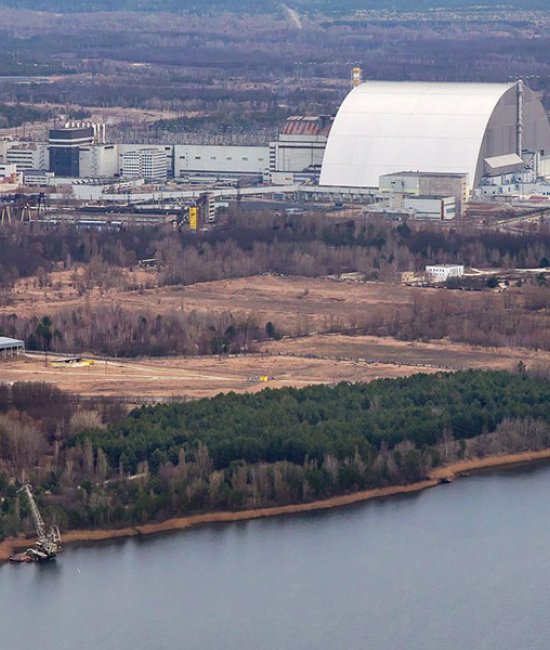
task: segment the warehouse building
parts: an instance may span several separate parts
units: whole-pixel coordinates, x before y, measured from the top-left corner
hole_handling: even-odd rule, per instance
[[[550,152],[550,125],[539,97],[520,81],[509,84],[401,82],[366,81],[352,90],[341,105],[329,135],[320,177],[320,185],[378,188],[380,177],[406,170],[447,174],[468,174],[469,190],[478,187],[486,174],[496,175],[517,165],[521,166],[526,151],[547,157]]]
[[[0,337],[0,359],[5,359],[11,357],[16,356],[22,353],[25,350],[24,341],[5,337]]]
[[[269,147],[265,146],[206,145],[197,145],[188,144],[174,146],[174,178],[179,179],[194,175],[238,176],[247,175],[261,176],[269,165]]]
[[[443,221],[452,220],[457,217],[457,202],[454,196],[449,197],[433,196],[409,196],[395,195],[390,198],[389,205],[390,209],[396,209],[408,213],[410,217],[422,220]]]

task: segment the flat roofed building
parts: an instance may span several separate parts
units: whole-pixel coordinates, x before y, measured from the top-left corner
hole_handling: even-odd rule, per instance
[[[269,148],[265,146],[223,145],[196,145],[188,144],[174,146],[174,177],[181,178],[193,174],[221,174],[241,176],[245,175],[254,176],[260,176],[269,166]]]
[[[393,194],[407,196],[456,197],[456,213],[458,217],[462,214],[469,199],[470,192],[467,173],[448,173],[403,171],[381,176],[379,180],[379,190],[381,194]]]
[[[131,151],[127,151],[120,156],[121,160],[121,169],[120,173],[123,178],[142,178],[150,182],[159,182],[167,180],[168,174],[167,160],[164,153],[155,148],[142,148]]]
[[[426,266],[425,273],[432,282],[442,282],[453,277],[461,277],[464,273],[464,265],[442,264],[440,265],[432,265]]]
[[[24,341],[5,337],[0,337],[0,358],[6,358],[16,356],[20,354],[24,351],[25,348]]]
[[[9,164],[15,164],[18,172],[37,169],[45,170],[49,169],[50,160],[49,157],[48,144],[43,142],[37,143],[30,142],[28,143],[15,143],[7,145],[5,157],[5,162]]]
[[[56,176],[67,178],[76,178],[80,176],[80,148],[84,146],[88,146],[94,143],[95,132],[93,126],[81,126],[79,127],[73,127],[57,129],[50,129],[49,134],[50,170],[54,172]]]

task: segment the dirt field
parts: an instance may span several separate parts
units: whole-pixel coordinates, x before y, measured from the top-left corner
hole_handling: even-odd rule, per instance
[[[56,367],[35,356],[27,356],[14,361],[0,361],[0,381],[46,381],[83,395],[119,396],[137,401],[161,398],[211,396],[223,391],[255,391],[267,387],[297,386],[344,381],[369,381],[375,378],[404,376],[417,372],[431,372],[443,369],[482,368],[514,369],[521,360],[528,366],[542,364],[550,367],[550,354],[518,349],[492,349],[440,341],[431,343],[409,342],[365,336],[311,335],[304,338],[265,342],[262,347],[262,354],[236,358],[195,358],[149,359],[130,361],[96,361],[94,365],[81,367]],[[97,290],[79,298],[70,272],[52,273],[54,289],[33,286],[34,280],[21,280],[18,284],[14,304],[1,308],[0,313],[15,313],[19,316],[53,314],[58,309],[88,304],[116,303],[138,313],[167,313],[174,310],[242,313],[255,315],[263,322],[271,320],[289,330],[309,332],[326,327],[332,318],[348,318],[355,312],[359,313],[378,305],[404,303],[411,301],[414,289],[393,284],[340,282],[331,280],[273,276],[259,276],[192,285],[127,291],[114,289],[102,294]],[[156,272],[137,271],[129,280],[138,285],[149,286],[156,284]],[[270,377],[268,383],[258,380],[262,375]]]
[[[0,378],[3,382],[26,381],[45,381],[84,396],[114,396],[128,399],[136,403],[158,399],[208,397],[226,391],[253,392],[267,387],[275,388],[347,381],[370,381],[374,379],[401,377],[420,372],[434,372],[446,369],[479,368],[513,370],[521,360],[527,367],[544,366],[550,368],[550,354],[518,349],[489,349],[447,342],[431,343],[412,343],[372,337],[348,337],[340,335],[326,335],[266,343],[262,354],[218,359],[217,357],[198,358],[146,359],[127,361],[96,360],[92,366],[56,366],[51,355],[48,360],[32,355],[26,355],[14,360],[0,361]],[[268,376],[269,382],[260,381],[260,376]]]
[[[420,371],[423,366],[445,369],[483,368],[509,370],[515,368],[521,360],[527,367],[540,366],[550,366],[550,352],[512,348],[488,348],[452,342],[444,340],[426,343],[401,341],[389,338],[362,336],[353,337],[335,334],[283,340],[265,343],[261,348],[267,353],[287,354],[341,360],[348,359],[377,362],[384,364],[413,365]]]
[[[287,386],[302,387],[306,385],[347,381],[369,381],[381,377],[399,377],[418,372],[417,368],[387,364],[297,358],[292,356],[264,355],[224,358],[183,358],[130,361],[96,361],[93,366],[75,367],[55,367],[51,361],[32,355],[25,355],[15,360],[0,361],[0,377],[2,382],[29,381],[44,381],[56,384],[59,388],[87,396],[113,396],[130,398],[137,403],[162,398],[190,398],[205,397],[228,391],[253,392],[267,387],[276,388]],[[269,382],[260,381],[260,376],[268,376]],[[425,368],[425,372],[433,372],[437,368]]]

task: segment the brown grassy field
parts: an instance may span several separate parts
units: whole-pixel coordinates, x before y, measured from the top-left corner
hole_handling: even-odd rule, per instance
[[[298,355],[307,357],[330,358],[338,361],[351,359],[361,361],[414,366],[421,370],[423,366],[434,368],[454,370],[472,368],[511,370],[521,361],[528,367],[550,366],[550,352],[517,348],[491,348],[476,346],[444,340],[431,342],[414,342],[368,336],[348,336],[337,334],[329,334],[277,341],[271,341],[262,345],[262,350],[267,353]]]
[[[529,367],[543,364],[550,368],[550,353],[514,348],[486,348],[442,340],[435,342],[409,342],[369,336],[315,335],[266,342],[260,346],[261,354],[226,358],[162,358],[120,361],[99,361],[88,367],[56,367],[34,355],[0,363],[1,381],[46,381],[86,396],[117,396],[136,399],[209,396],[225,391],[255,391],[267,387],[297,386],[344,381],[369,381],[375,378],[404,376],[417,372],[432,372],[443,369],[482,368],[514,369],[521,360]],[[182,287],[178,286],[127,291],[112,289],[102,293],[96,289],[79,298],[69,271],[52,273],[54,288],[34,286],[34,279],[18,282],[14,304],[1,308],[0,312],[42,316],[63,308],[114,302],[138,314],[142,312],[167,313],[174,310],[255,314],[261,322],[271,320],[291,331],[314,332],[328,327],[332,320],[363,312],[377,306],[403,304],[411,301],[415,289],[395,284],[339,282],[335,280],[272,276],[259,276],[211,282]],[[155,285],[155,272],[137,271],[127,279],[140,286]],[[259,382],[259,375],[269,376],[269,382]]]
[[[53,383],[62,389],[86,396],[113,396],[131,398],[137,402],[156,398],[205,397],[228,391],[253,392],[267,387],[276,388],[287,386],[301,387],[312,384],[346,381],[368,381],[381,377],[400,377],[419,371],[414,368],[389,364],[367,363],[298,358],[291,356],[267,355],[254,355],[219,359],[215,357],[203,358],[144,359],[133,361],[96,361],[93,366],[73,367],[55,367],[51,362],[36,356],[23,356],[15,360],[0,361],[0,371],[3,382],[25,381],[41,381]],[[269,382],[260,381],[261,375],[269,377]],[[432,373],[436,368],[424,370]]]
[[[137,313],[153,311],[162,315],[171,311],[190,310],[257,314],[261,319],[283,322],[288,326],[298,327],[307,322],[311,326],[323,326],[333,318],[362,311],[373,305],[406,303],[410,301],[415,289],[397,284],[340,282],[328,279],[319,279],[265,275],[209,282],[186,286],[175,286],[147,288],[132,291],[113,289],[102,291],[95,289],[80,297],[71,279],[72,273],[67,271],[51,273],[54,287],[36,288],[34,279],[18,281],[11,304],[0,308],[0,313],[16,313],[21,316],[52,314],[59,309],[77,307],[86,304],[116,303]],[[148,286],[156,285],[156,273],[139,270],[128,274],[126,278],[137,285]]]

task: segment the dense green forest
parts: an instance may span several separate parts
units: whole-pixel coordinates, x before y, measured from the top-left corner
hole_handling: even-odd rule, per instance
[[[215,469],[227,469],[234,462],[244,461],[248,463],[286,461],[301,465],[309,459],[321,463],[327,453],[342,461],[358,454],[367,464],[384,443],[392,449],[401,442],[411,441],[418,450],[438,444],[444,431],[448,431],[457,439],[471,438],[494,430],[502,419],[529,417],[550,419],[550,383],[501,372],[466,371],[452,374],[420,375],[410,378],[376,381],[369,384],[343,384],[303,388],[267,389],[258,394],[245,395],[229,394],[189,403],[144,407],[133,412],[127,420],[117,426],[90,435],[93,444],[104,450],[111,465],[117,467],[121,461],[127,471],[135,472],[140,462],[147,461],[154,472],[166,461],[176,462],[181,445],[196,452],[199,444],[207,445]],[[81,443],[88,434],[82,433]]]
[[[196,0],[74,0],[70,4],[63,0],[2,0],[0,5],[41,11],[72,12],[120,11],[124,10],[149,12],[160,11],[202,13],[216,11],[225,11],[255,13],[279,12],[281,4],[275,0],[204,0],[200,2]],[[287,5],[302,11],[315,12],[340,13],[359,10],[378,10],[382,9],[408,11],[426,10],[443,7],[448,9],[485,6],[492,7],[490,2],[481,3],[475,0],[294,0]],[[549,0],[524,0],[521,4],[522,9],[534,8],[549,9]],[[498,3],[502,7],[517,7],[517,3],[505,0]]]
[[[460,459],[550,447],[550,380],[527,375],[522,367],[516,373],[472,371],[413,376],[405,379],[375,381],[369,384],[349,384],[263,391],[253,395],[229,394],[193,402],[142,407],[125,416],[119,407],[108,402],[81,402],[47,384],[19,384],[0,388],[0,538],[31,526],[24,504],[17,500],[14,480],[31,479],[46,517],[66,528],[115,526],[147,522],[198,511],[245,508],[301,502],[369,488],[405,484],[427,478],[433,468]]]

